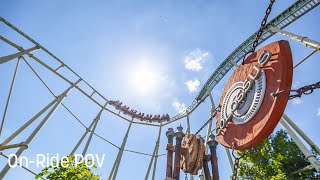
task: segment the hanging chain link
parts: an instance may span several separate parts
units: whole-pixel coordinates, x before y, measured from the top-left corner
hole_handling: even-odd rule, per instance
[[[265,15],[261,23],[260,29],[258,31],[256,35],[256,37],[253,43],[252,49],[248,52],[247,51],[243,58],[242,63],[243,64],[245,59],[248,54],[253,53],[258,45],[259,40],[263,32],[263,30],[267,27],[265,27],[267,23],[268,16],[270,15],[272,9],[273,3],[276,1],[274,0],[270,0],[270,3],[265,13]]]
[[[237,179],[237,175],[239,166],[239,161],[240,163],[241,156],[236,156],[234,153],[235,148],[235,144],[233,141],[232,146],[232,156],[233,156],[235,160],[233,168],[232,180],[236,180]]]
[[[275,97],[282,93],[287,92],[294,92],[294,94],[290,94],[289,99],[290,100],[296,98],[300,98],[304,93],[304,95],[308,95],[314,92],[315,89],[320,89],[320,81],[314,84],[304,86],[296,90],[284,90],[276,92],[271,94],[274,98]]]
[[[239,164],[240,158],[235,158],[235,160],[233,168],[232,180],[237,180],[237,176]]]
[[[218,105],[214,110],[214,112],[212,112],[212,114],[210,118],[202,125],[196,133],[196,134],[200,134],[198,133],[203,130],[208,124],[209,123],[211,122],[216,115],[217,113],[217,111],[219,107]]]

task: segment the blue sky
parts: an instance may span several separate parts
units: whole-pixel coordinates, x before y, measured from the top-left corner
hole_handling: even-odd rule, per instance
[[[131,107],[143,112],[154,114],[168,113],[173,116],[190,103],[210,75],[229,54],[248,37],[258,29],[269,1],[218,1],[214,0],[176,1],[88,1],[47,1],[33,0],[27,1],[3,0],[0,7],[0,15],[19,28],[52,52],[79,74],[109,100],[120,100]],[[3,140],[53,99],[51,95],[23,61],[21,62],[7,116],[3,134],[0,139]],[[44,153],[68,155],[84,131],[83,127],[61,106],[50,119],[23,155],[34,158],[36,153]],[[318,127],[320,116],[319,90],[312,94],[288,103],[286,112],[318,145],[320,141]],[[158,132],[156,127],[133,125],[125,148],[152,154]],[[125,151],[117,178],[121,180],[130,179],[144,179],[150,157],[126,152]],[[129,123],[109,113],[104,112],[96,132],[119,146]],[[63,102],[88,126],[100,109],[75,89]],[[320,17],[319,6],[306,15],[287,27],[286,30],[320,41],[318,21]],[[319,53],[294,70],[293,89],[319,81]],[[94,137],[87,153],[107,154],[103,168],[96,170],[104,179],[108,176],[117,152],[116,148]],[[0,114],[2,116],[16,60],[1,65]],[[26,58],[57,95],[69,85],[45,69],[30,58]],[[292,49],[294,65],[313,50],[281,35],[275,35],[262,45],[282,39],[289,40]],[[191,116],[191,131],[194,132],[208,119],[210,103],[208,99]],[[0,34],[25,48],[33,47],[30,43],[0,22]],[[227,179],[231,173],[223,147],[218,146],[218,154],[220,175],[221,179]],[[32,179],[33,175],[20,168],[14,168],[8,174],[7,179]],[[293,0],[276,1],[269,19],[270,20],[292,4]],[[180,123],[185,127],[187,120],[183,119],[163,128],[159,153],[165,153],[166,136],[165,131],[170,127],[176,128]],[[156,179],[163,179],[165,172],[165,156],[159,158]],[[228,77],[227,75],[212,92],[214,100],[218,103],[222,89]],[[53,67],[60,65],[42,52],[34,52],[38,57]],[[0,41],[0,57],[17,51]],[[36,122],[12,142],[22,142],[39,122]],[[0,169],[4,166],[6,161],[0,157]],[[75,80],[69,72],[60,71]],[[8,150],[7,155],[16,151]],[[38,172],[39,168],[29,167]],[[83,144],[77,152],[82,152]]]

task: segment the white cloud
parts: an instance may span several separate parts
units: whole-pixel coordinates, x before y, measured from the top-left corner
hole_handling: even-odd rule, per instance
[[[317,116],[320,116],[320,106],[317,110]]]
[[[199,49],[196,49],[192,51],[184,58],[185,67],[187,70],[196,71],[201,71],[199,70],[203,69],[203,61],[209,56],[209,52],[208,51],[204,51]]]
[[[303,102],[300,98],[296,98],[292,100],[292,103],[295,105],[302,104]]]
[[[172,104],[173,107],[180,113],[186,110],[185,104],[183,103],[181,103],[176,100],[174,100]]]
[[[185,84],[186,84],[188,89],[190,93],[195,92],[197,91],[200,85],[200,81],[196,79],[192,80],[188,80]]]

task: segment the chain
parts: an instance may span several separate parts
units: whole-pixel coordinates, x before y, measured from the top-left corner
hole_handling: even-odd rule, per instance
[[[295,92],[294,94],[290,94],[289,99],[290,100],[296,98],[300,98],[304,93],[304,95],[308,95],[312,93],[315,89],[319,89],[320,87],[320,81],[314,84],[304,86],[296,90],[284,90],[270,94],[274,97],[275,97],[282,93],[287,92]]]
[[[199,129],[196,133],[196,134],[200,134],[198,133],[204,129],[202,128],[205,128],[208,124],[209,123],[211,122],[216,115],[217,113],[217,111],[219,107],[218,105],[214,110],[214,111],[211,116]]]
[[[235,160],[233,168],[232,180],[237,180],[237,175],[239,164],[240,158],[235,158]]]
[[[272,9],[273,3],[276,1],[274,0],[270,0],[270,3],[265,13],[265,15],[261,23],[260,29],[258,31],[256,35],[256,37],[253,43],[252,49],[248,52],[247,51],[243,58],[242,63],[243,64],[245,59],[248,54],[253,53],[258,45],[258,42],[263,32],[263,31],[265,28],[267,21],[269,15],[270,15]]]
[[[232,143],[232,156],[233,156],[235,160],[233,168],[232,180],[236,180],[237,179],[237,175],[239,166],[239,161],[240,163],[241,155],[240,157],[235,155],[234,153],[235,147],[235,143]]]

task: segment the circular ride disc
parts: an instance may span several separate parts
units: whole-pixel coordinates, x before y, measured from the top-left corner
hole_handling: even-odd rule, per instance
[[[217,113],[216,123],[217,127],[225,127],[220,129],[220,134],[217,134],[216,139],[219,143],[228,148],[232,148],[232,144],[235,143],[234,149],[241,150],[250,148],[256,146],[272,133],[284,112],[289,96],[290,92],[284,92],[275,97],[270,94],[283,90],[291,89],[293,68],[292,57],[290,46],[287,41],[281,40],[265,46],[255,52],[245,59],[243,66],[242,63],[237,67],[225,85],[220,101],[220,107]],[[270,59],[264,64],[262,60],[267,59],[266,52],[270,54]],[[234,102],[242,94],[243,97],[238,104]],[[248,88],[250,83],[247,83],[248,79],[252,81],[252,88]],[[252,79],[253,75],[258,75],[260,70],[260,75]],[[221,124],[221,120],[225,122],[225,125]],[[246,87],[251,90],[245,91]],[[265,56],[264,58],[260,56]]]

